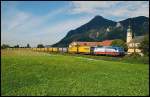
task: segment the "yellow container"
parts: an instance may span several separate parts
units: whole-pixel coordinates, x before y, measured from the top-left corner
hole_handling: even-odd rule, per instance
[[[48,48],[48,52],[52,52],[52,48]]]
[[[38,51],[38,48],[36,48],[36,51]]]
[[[58,50],[58,48],[53,48],[53,52],[57,52]]]
[[[36,48],[36,51],[39,51],[39,48]]]
[[[36,48],[33,48],[34,51],[36,51]]]
[[[37,51],[40,51],[40,48],[37,48]]]
[[[78,52],[81,53],[89,54],[90,52],[90,46],[81,46],[78,48]]]
[[[38,48],[38,51],[42,51],[42,48]]]
[[[48,48],[44,48],[44,51],[47,52],[48,50]]]
[[[46,48],[41,48],[42,49],[39,51],[44,51],[45,49]]]
[[[69,47],[68,50],[69,53],[77,53],[77,47]]]

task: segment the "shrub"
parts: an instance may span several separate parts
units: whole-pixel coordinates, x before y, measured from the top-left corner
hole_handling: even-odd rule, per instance
[[[131,63],[138,63],[149,64],[149,56],[142,56],[137,53],[134,53],[127,55],[122,59],[125,61]]]
[[[139,48],[141,49],[144,54],[144,55],[148,55],[149,57],[149,35],[146,35],[141,43]]]
[[[37,48],[44,48],[43,44],[39,44],[38,43]]]
[[[114,46],[118,46],[123,47],[126,52],[127,50],[127,46],[125,42],[126,41],[124,41],[120,39],[116,39],[114,40],[113,40],[111,45]]]
[[[1,45],[1,49],[9,48],[10,46],[6,44],[2,44],[4,45]]]

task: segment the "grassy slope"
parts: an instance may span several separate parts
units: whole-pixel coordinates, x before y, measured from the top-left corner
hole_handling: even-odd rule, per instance
[[[117,62],[106,61],[98,60],[87,60],[89,59],[74,56],[54,55],[55,54],[50,55],[50,54],[27,51],[3,50],[2,53],[2,63],[1,68],[2,66],[1,76],[2,74],[1,81],[1,89],[2,95],[102,95],[149,95],[149,87],[148,80],[149,76],[148,74],[149,70],[148,65],[140,64],[133,64]]]

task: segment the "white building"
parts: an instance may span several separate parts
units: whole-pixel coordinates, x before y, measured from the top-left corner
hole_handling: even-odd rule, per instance
[[[127,50],[128,54],[131,54],[135,52],[141,54],[139,55],[143,55],[141,52],[140,48],[139,50],[140,42],[143,40],[144,36],[134,36],[133,38],[133,33],[130,25],[129,28],[127,30],[127,36],[126,43],[127,41],[128,51]]]

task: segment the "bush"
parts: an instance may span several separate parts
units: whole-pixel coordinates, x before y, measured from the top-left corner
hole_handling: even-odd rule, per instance
[[[15,45],[14,48],[19,48],[19,45]]]
[[[141,57],[141,55],[135,52],[136,53],[134,53],[124,56],[130,58],[132,57],[133,58]]]
[[[124,41],[120,39],[116,39],[114,40],[113,40],[111,45],[114,46],[118,46],[123,47],[126,52],[127,50],[127,46],[125,42],[126,41]]]
[[[1,49],[5,49],[11,47],[9,45],[5,44],[4,43],[1,47]]]
[[[125,61],[131,63],[136,63],[149,64],[149,56],[142,56],[137,53],[134,53],[127,55],[122,59]]]
[[[27,48],[31,48],[29,44],[27,44]]]
[[[141,43],[139,48],[141,49],[144,54],[144,55],[148,55],[149,57],[149,35],[145,35],[145,36],[142,42]]]
[[[37,48],[44,48],[43,44],[39,44],[38,43]]]

